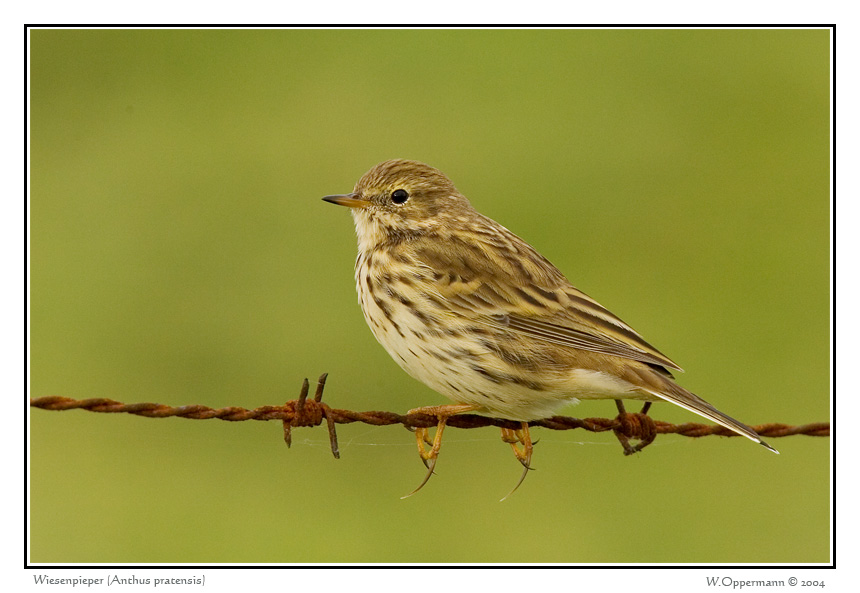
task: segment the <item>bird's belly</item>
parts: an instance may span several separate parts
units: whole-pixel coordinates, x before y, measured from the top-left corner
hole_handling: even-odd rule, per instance
[[[381,304],[364,298],[362,308],[367,322],[375,337],[391,356],[408,374],[455,402],[475,406],[482,413],[496,417],[524,421],[535,420],[552,416],[563,406],[582,399],[617,397],[630,385],[598,372],[586,371],[562,372],[558,370],[523,369],[500,356],[499,352],[504,346],[497,343],[500,337],[455,316],[433,320],[401,303],[382,299]],[[416,402],[413,407],[428,404]]]

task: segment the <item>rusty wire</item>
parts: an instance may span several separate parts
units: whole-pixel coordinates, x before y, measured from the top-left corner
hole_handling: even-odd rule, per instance
[[[335,458],[340,458],[335,425],[359,422],[378,426],[400,424],[409,429],[436,427],[438,420],[435,415],[422,413],[402,414],[382,411],[359,412],[332,408],[321,401],[327,374],[323,374],[319,379],[314,397],[309,399],[309,382],[305,378],[298,399],[288,401],[282,406],[264,406],[250,410],[240,407],[228,407],[216,409],[201,405],[170,406],[154,403],[124,404],[107,398],[96,398],[80,400],[59,396],[50,396],[30,399],[30,407],[57,411],[80,409],[102,413],[126,413],[153,418],[177,417],[202,420],[215,418],[227,421],[266,420],[282,420],[284,429],[284,440],[289,448],[291,444],[291,428],[319,426],[325,420],[327,424],[332,452]],[[579,418],[559,416],[529,422],[529,426],[538,426],[554,430],[583,429],[590,432],[613,431],[623,445],[625,454],[636,452],[652,442],[657,434],[675,434],[695,438],[712,435],[732,437],[740,435],[722,426],[693,423],[673,424],[652,419],[644,413],[626,413],[621,406],[616,418]],[[820,422],[796,426],[774,423],[750,427],[762,437],[782,437],[800,435],[825,437],[830,435],[830,422]],[[514,429],[520,428],[520,422],[469,414],[450,416],[446,425],[463,429],[491,426]],[[640,444],[633,448],[627,443],[631,439],[639,440]]]

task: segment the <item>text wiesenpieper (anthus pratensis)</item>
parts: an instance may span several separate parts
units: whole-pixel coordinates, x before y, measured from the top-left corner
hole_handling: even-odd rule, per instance
[[[420,162],[396,159],[378,164],[361,177],[350,194],[325,196],[325,201],[351,208],[358,240],[355,276],[360,306],[373,335],[407,373],[454,401],[453,405],[419,407],[410,411],[436,415],[439,423],[432,444],[425,429],[416,430],[419,450],[428,470],[420,490],[434,470],[447,417],[469,412],[521,422],[520,430],[502,429],[502,439],[510,444],[525,469],[517,487],[529,470],[532,453],[528,422],[552,416],[560,407],[584,399],[614,399],[623,413],[622,399],[646,401],[644,412],[653,401],[668,401],[709,419],[774,451],[756,432],[675,383],[670,370],[682,369],[641,337],[631,327],[574,286],[541,254],[506,228],[477,212],[441,171]]]

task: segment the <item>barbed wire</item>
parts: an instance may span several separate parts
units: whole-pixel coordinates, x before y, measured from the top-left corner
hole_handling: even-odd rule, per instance
[[[335,425],[358,422],[378,426],[400,424],[411,430],[438,426],[438,419],[434,414],[420,413],[400,414],[382,411],[361,412],[332,408],[321,401],[328,373],[319,377],[314,397],[309,399],[309,381],[304,379],[298,399],[288,401],[282,406],[263,406],[251,410],[234,406],[215,409],[201,405],[170,406],[156,403],[140,403],[126,404],[105,398],[95,398],[80,400],[59,396],[49,396],[29,399],[31,407],[55,411],[79,409],[100,413],[125,413],[152,418],[178,417],[198,420],[217,419],[233,422],[251,420],[282,420],[284,430],[284,440],[289,448],[292,441],[292,428],[320,426],[324,420],[327,425],[332,452],[335,458],[340,458]],[[722,426],[693,423],[674,424],[654,420],[644,413],[627,413],[619,406],[620,414],[614,418],[580,418],[557,416],[529,422],[529,426],[558,430],[583,429],[593,433],[613,431],[628,455],[640,450],[652,442],[657,434],[675,434],[695,438],[713,435],[732,437],[740,435]],[[796,426],[774,423],[750,427],[762,437],[784,437],[798,435],[830,437],[830,422],[819,422]],[[465,429],[491,426],[519,430],[521,422],[469,414],[448,416],[447,426]],[[631,447],[628,442],[632,439],[641,441],[636,447]]]

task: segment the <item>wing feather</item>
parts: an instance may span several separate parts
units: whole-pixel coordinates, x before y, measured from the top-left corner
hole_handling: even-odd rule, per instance
[[[527,244],[493,221],[494,227],[476,234],[476,240],[467,242],[454,235],[418,239],[412,246],[413,257],[423,266],[434,271],[445,270],[445,274],[435,273],[434,296],[448,304],[453,313],[468,315],[488,325],[554,344],[631,359],[669,369],[682,370],[678,365],[647,342],[633,329],[594,300],[571,285],[559,270]]]

